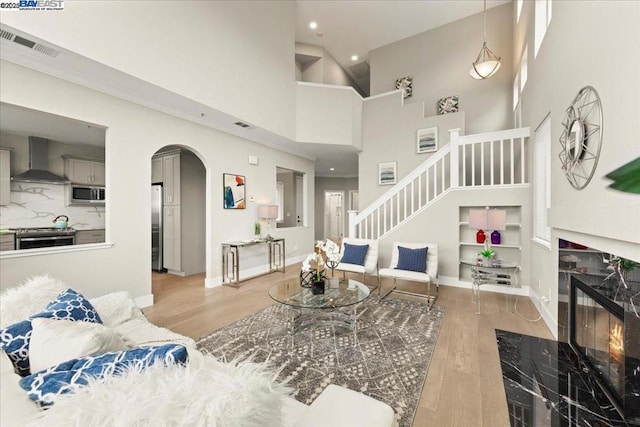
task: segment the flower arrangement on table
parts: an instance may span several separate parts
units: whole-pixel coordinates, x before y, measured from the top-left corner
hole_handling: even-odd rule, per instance
[[[313,253],[309,254],[302,264],[302,271],[300,277],[302,287],[311,287],[313,282],[324,282],[324,266],[326,265],[333,271],[337,266],[341,258],[340,250],[337,244],[329,239],[323,241],[317,241]]]

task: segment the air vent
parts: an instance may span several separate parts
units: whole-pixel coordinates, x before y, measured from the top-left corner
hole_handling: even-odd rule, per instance
[[[60,51],[48,46],[43,45],[38,43],[37,42],[33,49],[41,53],[49,56],[56,57],[60,52]]]
[[[28,39],[14,34],[4,29],[0,29],[0,37],[14,42],[23,46],[34,50],[42,54],[53,57],[57,57],[60,51],[56,49],[51,47]]]
[[[234,124],[243,128],[248,128],[251,126],[248,124],[243,122],[237,121],[239,122],[235,122]]]
[[[349,69],[353,74],[356,78],[360,78],[369,77],[370,72],[370,68],[368,63],[366,62],[362,62],[357,64],[349,66]]]
[[[8,40],[12,40],[14,36],[14,34],[5,30],[1,29],[0,30],[0,37]]]

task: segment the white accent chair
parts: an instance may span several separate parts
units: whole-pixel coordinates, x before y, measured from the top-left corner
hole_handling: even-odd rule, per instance
[[[394,292],[427,298],[429,301],[429,308],[431,308],[437,299],[439,286],[438,279],[438,244],[432,243],[412,243],[395,242],[393,244],[392,256],[389,268],[384,268],[379,271],[379,280],[383,277],[393,278],[393,288],[379,299],[385,298],[392,292]],[[425,272],[420,272],[395,269],[397,268],[399,256],[399,246],[411,249],[428,247]],[[410,292],[397,289],[397,279],[425,283],[427,284],[427,294]],[[435,283],[436,287],[436,296],[431,296],[431,283]]]
[[[348,238],[343,238],[341,246],[341,255],[344,255],[345,246],[343,245],[346,243],[353,245],[369,245],[369,247],[365,259],[364,265],[361,265],[345,263],[340,262],[334,270],[343,271],[343,278],[347,272],[362,274],[362,281],[366,286],[365,279],[365,275],[375,275],[377,285],[370,289],[374,290],[379,287],[378,266],[379,245],[377,240],[370,239]]]

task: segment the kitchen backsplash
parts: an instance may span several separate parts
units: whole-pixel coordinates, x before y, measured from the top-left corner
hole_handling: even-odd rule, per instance
[[[37,183],[17,183],[11,182],[10,206],[0,206],[0,228],[43,227],[53,227],[53,219],[59,215],[65,215],[69,217],[69,226],[79,229],[105,229],[105,206],[65,206],[65,185],[61,185]]]

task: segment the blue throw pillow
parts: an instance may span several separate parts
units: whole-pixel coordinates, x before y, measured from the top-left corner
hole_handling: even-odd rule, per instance
[[[162,346],[146,347],[140,347],[122,351],[105,353],[97,356],[90,356],[70,360],[23,378],[19,382],[20,387],[26,391],[29,397],[43,407],[51,406],[55,396],[70,392],[72,385],[87,385],[89,376],[100,380],[107,376],[120,374],[129,367],[138,365],[145,368],[159,361],[168,364],[186,364],[188,357],[187,349],[183,345],[167,344]]]
[[[355,245],[344,243],[344,252],[342,258],[340,262],[348,264],[360,265],[364,266],[366,256],[369,248],[369,244],[363,245]]]
[[[413,249],[398,246],[399,255],[397,265],[395,269],[425,273],[426,271],[426,263],[428,247]]]
[[[12,362],[17,373],[22,376],[27,376],[30,372],[29,357],[29,344],[32,331],[32,327],[31,320],[35,318],[48,318],[64,320],[80,321],[84,321],[96,323],[102,323],[97,311],[83,295],[69,288],[58,295],[58,297],[47,305],[44,311],[33,316],[28,319],[9,326],[7,328],[0,330],[0,346],[9,357]]]

